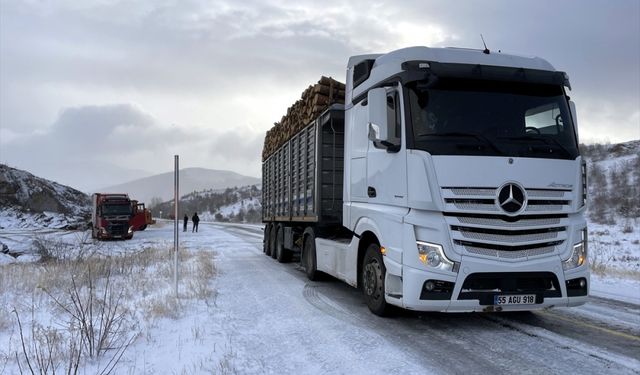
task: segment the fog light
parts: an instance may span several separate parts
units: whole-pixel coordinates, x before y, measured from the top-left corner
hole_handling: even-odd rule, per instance
[[[586,281],[584,279],[580,279],[579,283],[580,287],[580,288],[584,288],[586,285]]]
[[[431,281],[427,281],[425,284],[425,289],[430,292],[431,291],[433,291],[435,287],[435,284]]]

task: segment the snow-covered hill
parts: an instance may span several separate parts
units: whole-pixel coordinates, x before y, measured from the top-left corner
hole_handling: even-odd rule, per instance
[[[595,273],[617,274],[640,279],[640,139],[618,144],[605,144],[581,145],[581,152],[587,161],[588,179],[588,206],[587,217],[589,228],[590,262]]]
[[[85,194],[72,188],[35,176],[28,172],[0,164],[0,228],[75,228],[87,222],[90,212],[90,198]]]
[[[190,218],[194,212],[198,212],[201,220],[206,221],[253,223],[261,221],[261,196],[262,192],[259,185],[252,185],[223,189],[211,189],[190,193],[181,197],[180,202],[180,217],[186,213]],[[172,213],[173,201],[169,201],[152,207],[152,212],[155,216],[159,216],[161,210],[166,218],[167,213]]]

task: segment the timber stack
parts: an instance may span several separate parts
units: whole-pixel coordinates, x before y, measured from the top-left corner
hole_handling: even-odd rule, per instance
[[[344,104],[345,96],[345,86],[344,84],[329,77],[322,76],[318,83],[307,88],[302,94],[301,98],[288,108],[287,112],[279,122],[274,123],[274,126],[266,133],[263,150],[262,159],[264,161],[288,140],[304,128],[314,120],[326,109],[331,105],[335,103]]]

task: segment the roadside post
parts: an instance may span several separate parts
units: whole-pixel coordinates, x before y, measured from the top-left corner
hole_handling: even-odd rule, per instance
[[[179,155],[174,155],[174,222],[174,279],[175,293],[176,299],[178,296],[178,259],[179,237],[179,222],[178,218],[179,206]]]

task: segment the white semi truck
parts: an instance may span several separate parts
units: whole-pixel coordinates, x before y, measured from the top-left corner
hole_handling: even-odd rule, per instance
[[[542,59],[467,49],[413,47],[382,54],[353,56],[347,64],[345,105],[335,104],[265,158],[263,165],[263,221],[265,225],[264,252],[285,263],[297,251],[308,277],[313,280],[323,272],[361,289],[369,309],[376,315],[387,315],[393,306],[414,310],[455,312],[531,310],[551,307],[581,305],[587,301],[590,280],[587,257],[587,230],[584,215],[586,200],[586,166],[579,153],[575,106],[566,93],[570,87],[568,76]]]

